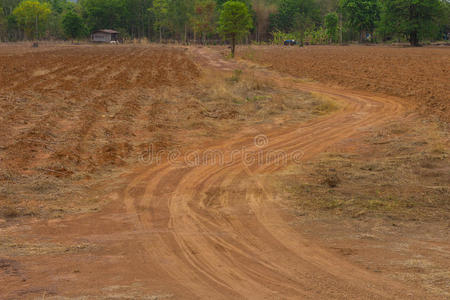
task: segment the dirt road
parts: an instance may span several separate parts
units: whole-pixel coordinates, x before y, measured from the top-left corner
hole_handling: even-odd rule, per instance
[[[123,197],[128,211],[136,215],[136,225],[141,229],[151,233],[145,243],[145,267],[149,270],[158,270],[158,279],[167,282],[167,287],[180,286],[184,298],[251,298],[256,299],[271,298],[300,297],[351,298],[405,296],[409,293],[407,288],[352,266],[333,254],[319,248],[312,242],[304,239],[290,227],[283,212],[283,206],[265,186],[258,175],[284,167],[274,162],[246,163],[242,152],[232,154],[233,150],[246,148],[249,152],[261,150],[250,137],[236,138],[209,150],[223,153],[228,165],[221,164],[217,161],[201,163],[194,167],[165,163],[136,176],[124,191]],[[308,159],[324,150],[330,145],[357,133],[362,128],[379,124],[386,120],[400,116],[404,111],[402,105],[393,100],[348,93],[343,90],[323,90],[320,86],[309,84],[298,84],[298,89],[321,93],[340,102],[343,108],[339,113],[314,121],[300,128],[296,127],[281,131],[275,129],[262,133],[268,138],[262,152],[283,151],[289,157],[301,150],[304,154],[302,159]],[[203,49],[196,54],[210,60],[213,54]],[[218,56],[211,60],[218,62]]]
[[[295,89],[321,94],[340,103],[340,110],[330,115],[318,118],[302,126],[274,127],[270,129],[244,128],[232,138],[220,144],[211,144],[209,148],[199,149],[197,153],[220,153],[219,159],[201,155],[195,166],[191,165],[193,156],[178,153],[175,160],[139,167],[131,175],[126,177],[124,186],[116,196],[114,210],[62,220],[56,228],[50,223],[37,225],[35,231],[54,236],[83,238],[89,240],[109,239],[110,247],[103,256],[91,261],[85,259],[86,265],[81,273],[66,275],[81,255],[69,259],[51,258],[34,267],[26,283],[11,281],[5,295],[11,297],[23,286],[43,286],[42,282],[54,277],[55,295],[76,296],[109,296],[103,288],[118,282],[140,282],[147,293],[178,299],[268,299],[331,298],[335,299],[364,298],[423,298],[422,292],[347,262],[343,257],[317,246],[315,242],[305,238],[289,224],[290,216],[282,199],[277,198],[276,193],[267,187],[265,174],[312,158],[337,142],[358,134],[364,128],[375,127],[389,120],[406,116],[407,109],[400,100],[324,86],[314,83],[289,82]],[[191,49],[192,55],[218,71],[235,69],[237,64],[223,60],[216,52],[204,48]],[[281,82],[287,79],[262,69],[258,74]],[[274,153],[282,153],[283,161],[266,158]],[[116,264],[110,253],[121,254],[121,263]],[[125,235],[120,224],[126,216],[128,227]],[[255,153],[261,153],[263,160],[248,159]],[[62,265],[52,269],[47,264]],[[134,296],[125,292],[124,298]]]

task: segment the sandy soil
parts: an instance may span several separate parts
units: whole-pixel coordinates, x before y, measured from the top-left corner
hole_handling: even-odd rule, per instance
[[[141,48],[136,49],[105,47],[104,53],[119,51],[126,66],[129,56],[139,56],[149,64],[165,66],[160,75],[153,75],[137,60],[124,69],[129,85],[145,88],[145,82],[135,81],[130,73],[137,70],[149,77],[148,81],[167,78],[162,87],[198,81],[199,71],[234,74],[230,81],[239,81],[237,69],[249,72],[261,82],[271,81],[277,91],[285,89],[287,95],[302,95],[298,102],[309,102],[311,94],[327,100],[301,109],[319,110],[315,118],[278,113],[290,109],[287,102],[279,101],[259,118],[250,119],[261,110],[252,110],[238,96],[232,94],[234,100],[247,110],[247,118],[230,122],[229,115],[240,115],[229,108],[194,110],[196,116],[204,114],[227,125],[222,136],[213,135],[222,128],[216,124],[212,131],[202,131],[203,137],[189,135],[187,130],[177,128],[171,132],[173,140],[160,138],[163,150],[174,150],[177,155],[169,161],[166,157],[157,163],[128,164],[110,179],[114,182],[101,182],[87,189],[89,196],[108,203],[96,212],[67,215],[63,218],[34,218],[3,222],[1,226],[0,279],[3,284],[0,296],[7,299],[24,298],[123,298],[156,299],[305,298],[317,299],[380,298],[440,298],[408,278],[396,278],[365,267],[364,262],[348,259],[346,250],[337,251],[329,246],[343,250],[342,244],[329,244],[300,226],[292,206],[268,180],[291,165],[308,163],[340,142],[350,147],[370,129],[382,128],[386,123],[403,119],[418,120],[408,100],[298,80],[263,68],[225,60],[219,52],[206,48],[175,49]],[[111,75],[115,79],[103,88],[104,70],[100,64],[98,73],[92,70],[70,84],[71,98],[78,91],[104,99],[105,115],[110,115],[111,91],[126,99],[127,84],[117,87],[113,82],[121,81],[122,75]],[[11,82],[6,76],[1,79],[9,88],[4,94],[21,93],[29,85],[34,93],[41,87],[63,92],[65,84],[58,83],[62,75],[46,81],[47,69],[30,72],[16,63],[2,71],[15,76],[14,68],[24,75]],[[184,107],[171,122],[158,117],[172,115],[163,112],[171,107],[162,102],[148,104],[157,112],[148,111],[145,116],[164,130],[172,130],[163,126],[183,119],[182,115],[192,111]],[[92,116],[88,120],[65,127],[60,123],[49,124],[48,130],[76,130],[101,118]],[[193,166],[189,150],[223,154],[225,164],[210,156],[201,158]],[[10,151],[15,144],[10,137],[23,131],[11,125],[3,138],[8,144],[6,157],[16,157]],[[115,100],[124,114],[131,113],[127,120],[142,120],[144,115],[134,114],[134,106],[125,106],[126,101]],[[101,58],[97,48],[81,49],[93,60],[88,65],[80,58],[81,71]],[[84,133],[79,147],[96,147],[98,136]],[[380,251],[372,253],[374,262],[384,256],[383,247],[389,247],[390,243],[379,243]],[[252,83],[251,88],[245,87],[246,99],[254,99],[260,94],[247,94],[249,90],[262,91]],[[88,106],[77,118],[100,111],[94,106]],[[439,241],[440,254],[448,255],[448,241]],[[129,121],[124,128],[130,130],[143,125],[137,121]],[[287,163],[269,157],[282,150]],[[180,148],[167,147],[183,139],[188,146]],[[54,170],[65,174],[69,169],[78,174],[78,166]],[[261,153],[263,159],[249,160],[248,153]],[[181,64],[185,65],[183,73],[170,71]],[[16,107],[3,107],[2,117]],[[51,111],[41,119],[43,123],[53,115]],[[44,77],[40,80],[33,79],[29,73]],[[54,52],[55,64],[59,61],[59,52]],[[96,151],[81,151],[87,157]],[[39,137],[50,145],[51,138]],[[78,89],[72,87],[77,82],[83,83]],[[148,139],[141,128],[137,133]],[[92,88],[83,90],[83,86],[92,84]],[[421,255],[434,255],[429,250]],[[310,225],[309,229],[315,230],[317,225]],[[163,91],[153,89],[147,93]],[[231,85],[240,89],[243,85]],[[231,94],[219,94],[226,98]]]

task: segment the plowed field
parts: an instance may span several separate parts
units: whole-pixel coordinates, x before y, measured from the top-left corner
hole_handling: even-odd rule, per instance
[[[240,55],[241,57],[269,66],[275,70],[304,79],[313,79],[321,82],[392,95],[408,99],[422,110],[428,114],[436,114],[446,121],[450,121],[450,95],[449,91],[450,77],[450,48],[400,48],[376,46],[308,46],[303,48],[297,47],[253,47],[245,49]]]

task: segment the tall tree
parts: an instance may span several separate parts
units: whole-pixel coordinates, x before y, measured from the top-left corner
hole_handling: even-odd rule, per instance
[[[325,26],[327,34],[332,42],[336,42],[337,40],[338,26],[338,16],[336,12],[334,12],[327,14],[325,17]]]
[[[441,3],[442,8],[441,10],[442,12],[440,18],[439,24],[441,37],[440,38],[448,39],[449,38],[448,34],[450,31],[450,1],[444,0],[442,0]]]
[[[179,40],[183,40],[184,43],[187,43],[187,37],[191,22],[194,10],[194,4],[195,0],[171,0],[169,7],[169,16],[170,26],[173,31],[175,35]]]
[[[340,0],[340,6],[342,10],[346,17],[348,26],[356,30],[360,33],[360,41],[363,41],[365,32],[373,33],[376,23],[379,19],[380,15],[380,8],[378,0]]]
[[[62,23],[63,29],[65,34],[68,38],[75,39],[81,37],[84,32],[84,24],[82,19],[78,14],[71,10],[70,10],[63,16]]]
[[[196,0],[194,6],[194,10],[193,15],[191,20],[193,25],[194,30],[194,34],[198,32],[201,34],[202,43],[205,44],[206,40],[208,34],[214,31],[215,27],[215,22],[216,2],[213,0]]]
[[[235,55],[235,50],[236,40],[249,32],[252,27],[252,19],[249,13],[248,8],[246,4],[238,1],[229,1],[224,4],[220,15],[219,24],[219,31],[224,38],[230,38],[232,43],[231,52],[231,56],[234,57]]]
[[[276,12],[277,8],[275,4],[270,3],[266,0],[253,0],[252,4],[252,8],[255,13],[256,21],[256,38],[258,42],[259,42],[265,38],[265,35],[269,26],[269,20],[270,16]]]
[[[163,36],[162,34],[164,29],[168,27],[169,23],[169,17],[168,12],[169,8],[169,4],[167,0],[154,0],[153,5],[149,10],[152,14],[154,18],[154,25],[159,32],[159,40],[161,44]]]
[[[280,0],[278,9],[278,13],[275,19],[275,25],[277,29],[283,31],[287,32],[294,31],[304,31],[309,27],[313,27],[321,22],[320,10],[317,4],[314,0]]]
[[[4,14],[4,11],[2,6],[0,2],[0,40],[1,42],[4,38],[5,39],[7,32],[6,33],[7,25],[7,20]]]
[[[126,5],[126,0],[83,0],[81,3],[83,15],[90,30],[106,28],[118,29],[124,27],[124,18],[127,13]]]
[[[421,39],[432,36],[438,31],[437,20],[440,14],[440,10],[442,3],[438,0],[385,0],[381,3],[383,4],[382,20],[381,22],[386,32],[404,34],[412,46],[418,46]]]
[[[13,14],[16,18],[18,22],[22,25],[28,37],[30,38],[34,35],[36,39],[39,39],[39,31],[43,31],[43,26],[51,12],[50,7],[48,3],[41,3],[37,1],[31,0],[27,0],[22,2],[14,9]]]

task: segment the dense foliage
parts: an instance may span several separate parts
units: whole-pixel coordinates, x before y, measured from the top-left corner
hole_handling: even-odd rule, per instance
[[[219,31],[223,37],[230,39],[232,45],[231,56],[234,57],[236,40],[241,37],[248,33],[252,26],[252,20],[250,15],[248,11],[248,7],[244,3],[237,1],[228,1],[223,5],[223,9],[221,12],[219,20]]]
[[[0,0],[0,40],[5,41],[14,41],[28,39],[70,39],[88,37],[90,32],[97,29],[114,29],[120,32],[123,39],[137,39],[146,38],[156,42],[175,41],[187,43],[215,43],[222,42],[224,36],[220,34],[220,17],[226,6],[227,0]],[[282,36],[293,36],[302,43],[335,43],[342,39],[346,42],[351,41],[370,42],[393,41],[408,41],[414,46],[423,41],[433,41],[447,39],[447,35],[450,30],[450,0],[236,0],[244,5],[251,16],[253,26],[247,34],[241,35],[237,42],[247,41],[262,42],[279,41]]]

